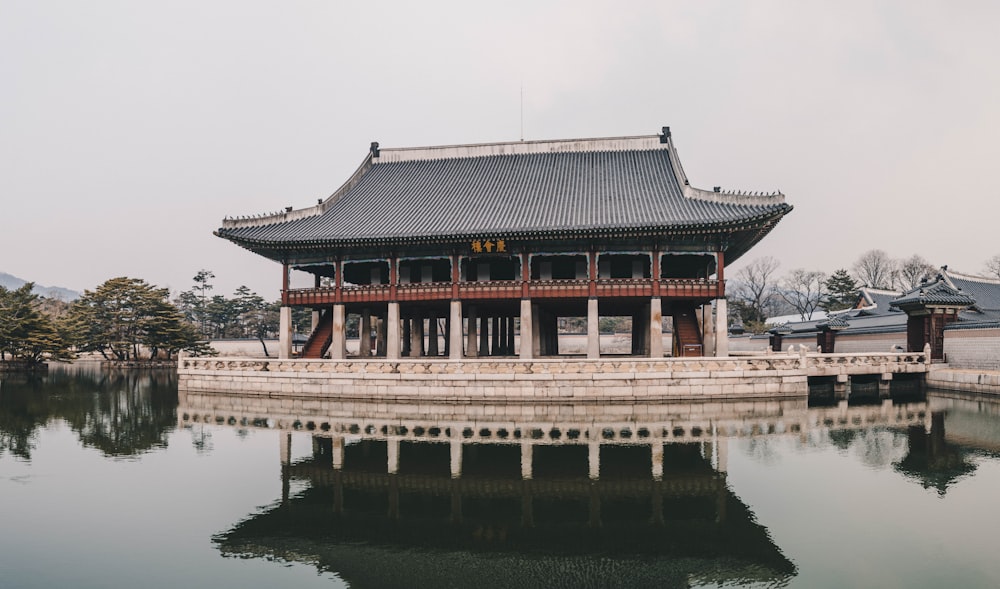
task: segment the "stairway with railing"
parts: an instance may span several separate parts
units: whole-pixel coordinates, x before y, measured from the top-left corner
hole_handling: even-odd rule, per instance
[[[329,349],[332,342],[333,322],[332,310],[328,308],[322,311],[319,318],[318,324],[302,348],[301,355],[302,358],[311,358],[315,359],[323,357]]]
[[[700,329],[695,310],[693,306],[680,306],[674,309],[673,318],[673,356],[678,357],[698,357],[703,355],[703,348]]]

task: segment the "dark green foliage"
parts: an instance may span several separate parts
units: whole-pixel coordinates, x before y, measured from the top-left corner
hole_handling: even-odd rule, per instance
[[[846,269],[837,269],[826,281],[827,295],[821,304],[821,308],[828,312],[846,309],[853,307],[856,303],[858,298],[858,286],[856,282],[847,271]]]
[[[170,360],[180,349],[196,355],[211,353],[195,329],[168,300],[168,290],[156,288],[139,279],[120,277],[108,280],[93,291],[88,291],[72,305],[69,315],[74,341],[80,351],[98,352],[107,359],[126,361],[161,358]]]
[[[54,319],[48,314],[42,311],[42,304],[38,295],[32,293],[33,283],[28,283],[12,291],[0,286],[0,361],[5,360],[8,355],[14,360],[30,364],[37,364],[49,359],[66,360],[73,358],[65,336],[65,323],[61,320]]]

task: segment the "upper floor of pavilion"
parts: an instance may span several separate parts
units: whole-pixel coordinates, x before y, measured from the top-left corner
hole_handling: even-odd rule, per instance
[[[291,265],[404,256],[475,255],[477,246],[502,244],[509,253],[611,251],[725,251],[727,263],[734,261],[765,235],[792,209],[780,192],[758,194],[692,188],[680,164],[668,126],[658,135],[628,137],[517,142],[396,149],[384,149],[374,142],[360,167],[338,190],[315,206],[268,215],[225,219],[216,234],[265,257]]]

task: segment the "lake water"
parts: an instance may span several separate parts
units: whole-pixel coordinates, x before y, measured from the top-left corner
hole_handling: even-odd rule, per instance
[[[54,368],[46,378],[0,377],[0,588],[99,587],[711,587],[715,586],[862,587],[1000,587],[1000,562],[994,542],[1000,530],[1000,406],[992,400],[932,392],[924,399],[855,407],[810,408],[795,402],[659,407],[634,428],[610,406],[608,423],[626,424],[579,432],[571,422],[540,431],[481,420],[466,428],[451,414],[449,431],[438,432],[402,418],[393,433],[405,440],[393,449],[383,432],[341,413],[337,422],[296,423],[290,436],[279,416],[261,415],[249,419],[177,394],[176,377],[163,372],[105,374],[96,368]],[[651,438],[663,437],[662,476],[651,465]],[[531,443],[530,479],[526,479],[523,448]],[[453,479],[457,449],[462,473]],[[398,473],[386,473],[395,456]]]

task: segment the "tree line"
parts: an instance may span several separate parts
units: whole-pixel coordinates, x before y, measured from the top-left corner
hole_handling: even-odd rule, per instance
[[[793,269],[783,276],[779,274],[780,263],[773,257],[757,258],[738,272],[728,285],[730,321],[740,321],[748,331],[759,333],[766,330],[764,321],[769,317],[798,314],[801,320],[808,320],[818,309],[828,312],[846,309],[856,304],[860,287],[902,292],[918,287],[922,281],[933,279],[940,270],[918,254],[896,260],[880,249],[873,249],[862,254],[849,269],[841,267],[831,274],[800,268]],[[984,270],[987,275],[1000,279],[1000,255],[995,255],[986,262]]]
[[[211,296],[213,272],[201,269],[194,278],[194,286],[171,301],[169,290],[151,285],[141,279],[122,277],[112,278],[70,303],[40,296],[32,292],[33,283],[11,290],[0,286],[0,361],[34,365],[49,360],[72,360],[80,354],[94,353],[109,361],[125,362],[174,359],[180,350],[193,355],[214,354],[207,340],[223,338],[255,338],[262,342],[277,335],[280,301],[268,302],[245,286],[238,288],[232,297]],[[300,312],[295,315],[300,330],[308,326],[309,312]]]

